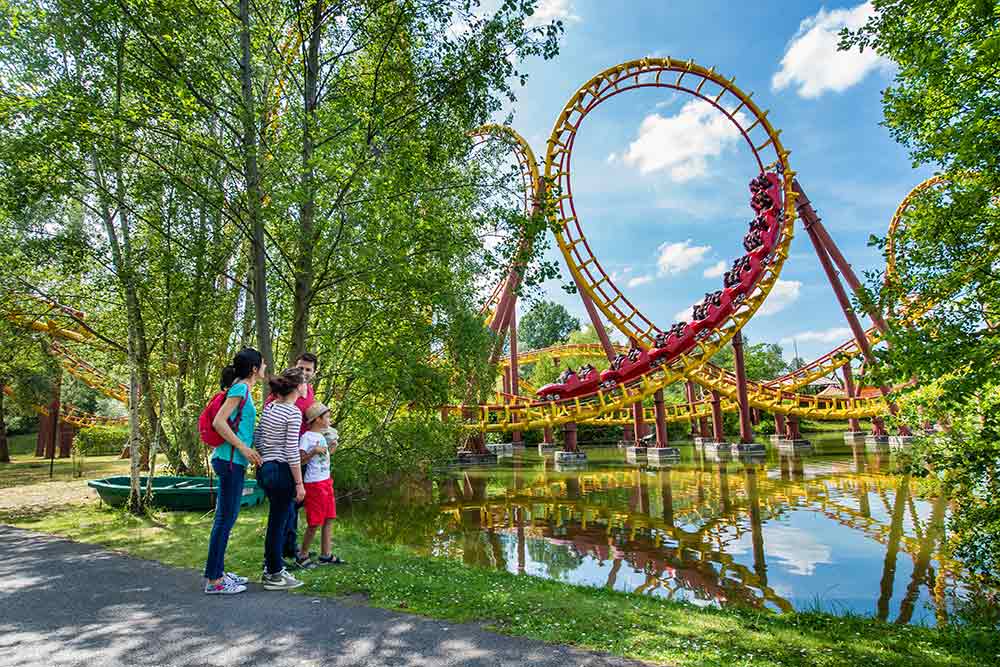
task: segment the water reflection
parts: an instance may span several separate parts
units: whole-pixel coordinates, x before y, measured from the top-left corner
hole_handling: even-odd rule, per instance
[[[865,613],[898,623],[947,621],[946,595],[961,585],[961,566],[940,556],[947,505],[944,499],[917,498],[911,479],[889,474],[889,452],[845,447],[836,435],[807,452],[771,451],[763,461],[713,461],[692,447],[684,448],[682,463],[661,469],[626,464],[619,449],[590,451],[591,462],[583,471],[557,472],[551,460],[521,453],[498,469],[455,472],[432,481],[412,481],[353,508],[344,515],[381,541],[407,544],[424,553],[463,560],[465,564],[692,602],[701,605],[739,605],[785,611],[808,608]]]

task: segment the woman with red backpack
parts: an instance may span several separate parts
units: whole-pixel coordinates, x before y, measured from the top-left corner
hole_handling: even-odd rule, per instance
[[[207,579],[205,594],[235,594],[245,591],[247,579],[224,570],[224,558],[230,534],[240,509],[247,464],[252,463],[260,467],[262,461],[261,456],[253,448],[253,436],[257,416],[251,393],[252,387],[265,377],[266,366],[259,352],[251,348],[244,348],[234,356],[232,365],[223,368],[220,386],[225,396],[211,421],[212,428],[224,442],[214,447],[211,464],[219,483],[215,514],[204,575]]]

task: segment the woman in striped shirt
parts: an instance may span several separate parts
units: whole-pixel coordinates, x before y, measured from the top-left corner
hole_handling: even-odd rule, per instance
[[[287,523],[292,503],[302,501],[305,495],[302,477],[298,444],[302,415],[295,403],[305,376],[300,368],[291,368],[269,380],[270,392],[277,398],[268,404],[258,422],[254,435],[254,445],[263,462],[257,473],[258,482],[267,495],[269,502],[268,522],[265,540],[265,570],[262,583],[266,590],[288,590],[299,587],[302,583],[287,572],[281,555]]]

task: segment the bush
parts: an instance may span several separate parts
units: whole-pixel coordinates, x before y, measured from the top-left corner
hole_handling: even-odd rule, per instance
[[[77,434],[74,443],[74,448],[80,454],[89,456],[96,455],[111,455],[120,453],[128,442],[128,429],[121,427],[94,426],[81,429]]]

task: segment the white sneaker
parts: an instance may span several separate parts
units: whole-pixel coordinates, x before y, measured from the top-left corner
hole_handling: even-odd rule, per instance
[[[246,591],[247,587],[232,580],[225,577],[219,583],[214,585],[206,582],[204,593],[208,595],[229,595],[241,593]]]
[[[262,580],[263,586],[265,590],[290,590],[302,586],[303,582],[297,579],[288,573],[287,569],[282,569],[278,574],[264,574]]]
[[[244,585],[248,583],[248,578],[236,574],[231,572],[224,572],[223,579],[231,581],[239,585]]]

